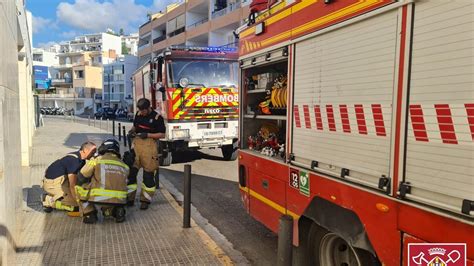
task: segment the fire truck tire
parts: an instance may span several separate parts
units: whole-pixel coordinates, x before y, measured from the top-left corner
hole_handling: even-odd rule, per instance
[[[160,157],[159,163],[160,161],[160,166],[167,166],[171,165],[172,161],[172,153],[173,152],[170,151],[166,152],[166,156],[164,156]]]
[[[170,150],[169,149],[168,143],[160,141],[159,146],[159,154],[161,154],[161,156],[159,158],[159,165],[162,166],[167,166],[171,165],[172,161],[172,151]],[[166,146],[166,151],[165,149]]]
[[[338,235],[315,224],[313,224],[310,229],[308,239],[308,250],[310,265],[325,266],[347,265],[364,266],[379,266],[380,264],[377,259],[369,252],[361,249],[355,248]]]
[[[224,160],[229,161],[233,161],[237,159],[238,152],[237,148],[234,147],[234,145],[225,145],[221,147],[222,153]]]

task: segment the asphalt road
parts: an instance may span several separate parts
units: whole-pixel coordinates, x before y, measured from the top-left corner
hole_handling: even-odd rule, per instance
[[[228,241],[232,243],[234,248],[242,253],[252,265],[276,265],[277,236],[261,224],[248,215],[241,202],[237,180],[237,161],[230,162],[222,161],[221,150],[205,150],[184,153],[174,154],[173,158],[175,162],[171,166],[161,168],[160,173],[182,193],[183,189],[183,174],[184,164],[188,163],[192,165],[192,203],[200,213],[204,217],[224,235]]]

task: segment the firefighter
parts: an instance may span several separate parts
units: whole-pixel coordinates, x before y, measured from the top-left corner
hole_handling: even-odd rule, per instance
[[[133,206],[136,194],[137,186],[137,174],[140,168],[143,168],[143,181],[141,186],[140,203],[141,201],[140,209],[145,210],[147,209],[156,190],[156,186],[154,176],[159,167],[158,156],[158,145],[157,140],[165,136],[166,129],[163,117],[151,109],[150,100],[143,98],[138,100],[137,105],[138,111],[134,117],[133,126],[129,133],[133,138],[133,142],[135,157],[133,167],[131,168],[128,183],[128,205]]]
[[[71,212],[77,208],[77,203],[74,188],[77,181],[77,174],[86,161],[84,160],[91,158],[95,152],[97,146],[92,142],[84,142],[78,151],[70,153],[49,165],[45,172],[45,176],[42,183],[43,184],[43,188],[46,193],[43,197],[43,210],[48,213],[54,209],[61,210],[65,210]]]
[[[79,181],[82,186],[76,186],[76,191],[81,203],[80,208],[84,223],[90,224],[97,222],[97,211],[96,206],[100,206],[105,217],[110,216],[114,217],[117,223],[125,221],[125,211],[124,206],[126,205],[127,193],[127,179],[129,172],[129,167],[121,160],[120,149],[120,144],[114,139],[108,139],[99,146],[98,151],[99,156],[88,161],[81,169],[79,175]]]

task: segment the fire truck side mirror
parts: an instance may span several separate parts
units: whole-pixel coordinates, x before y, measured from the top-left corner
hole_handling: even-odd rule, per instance
[[[159,86],[161,87],[157,90],[161,92],[162,97],[162,101],[166,101],[167,100],[166,97],[166,91],[164,86]]]

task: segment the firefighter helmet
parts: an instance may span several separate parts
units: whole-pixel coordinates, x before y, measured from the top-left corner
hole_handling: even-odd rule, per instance
[[[114,139],[108,139],[101,144],[98,149],[98,153],[101,155],[105,154],[107,152],[115,153],[116,155],[120,156],[120,146],[119,142]]]

